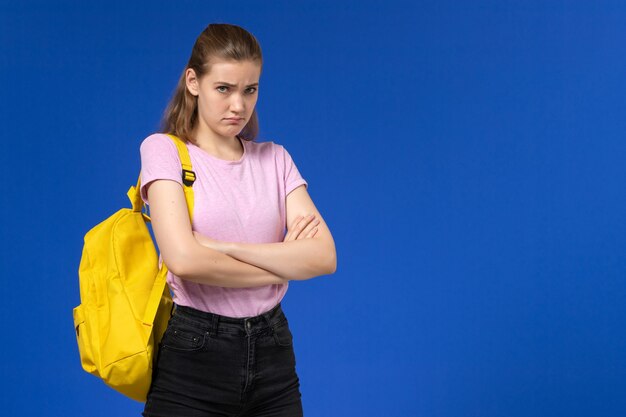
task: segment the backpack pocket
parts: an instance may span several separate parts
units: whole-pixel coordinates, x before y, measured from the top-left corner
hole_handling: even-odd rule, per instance
[[[90,338],[89,330],[86,325],[83,306],[82,304],[73,309],[73,318],[81,364],[84,370],[90,373],[96,372],[95,360],[92,349],[92,344]]]

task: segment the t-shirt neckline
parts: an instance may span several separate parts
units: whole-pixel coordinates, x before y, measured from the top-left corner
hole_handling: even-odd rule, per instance
[[[242,139],[238,136],[235,137],[241,142],[243,150],[242,156],[237,160],[228,160],[222,159],[210,154],[191,142],[188,142],[190,146],[196,149],[198,153],[211,160],[223,165],[238,165],[242,163],[246,158],[248,152],[246,148],[246,141]]]

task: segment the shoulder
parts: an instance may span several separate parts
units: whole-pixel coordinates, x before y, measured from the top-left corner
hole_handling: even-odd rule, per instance
[[[274,141],[268,141],[258,144],[263,146],[258,152],[267,160],[271,160],[283,169],[288,170],[295,165],[291,155],[284,145],[281,144]]]
[[[167,134],[161,133],[153,133],[143,139],[140,145],[140,150],[159,150],[176,149],[176,146],[172,140]]]
[[[250,151],[250,154],[262,159],[275,159],[277,155],[282,155],[282,146],[278,144],[273,141],[265,141],[261,142],[253,141],[247,141],[247,151]]]

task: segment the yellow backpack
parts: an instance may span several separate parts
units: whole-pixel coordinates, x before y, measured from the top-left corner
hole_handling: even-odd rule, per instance
[[[141,173],[136,186],[131,186],[127,193],[133,208],[123,208],[92,228],[84,237],[84,245],[79,268],[80,304],[72,310],[81,363],[84,370],[101,378],[108,386],[137,401],[145,402],[152,378],[152,366],[157,354],[157,349],[172,312],[173,304],[169,289],[166,283],[167,268],[164,263],[160,269],[157,252],[147,226],[151,218],[143,212],[144,204],[140,195]],[[192,185],[195,177],[185,142],[173,135],[169,135],[176,145],[181,162],[185,196],[190,219],[192,218],[194,202]]]

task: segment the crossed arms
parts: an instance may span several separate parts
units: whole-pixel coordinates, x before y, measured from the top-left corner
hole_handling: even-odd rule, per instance
[[[290,280],[306,280],[317,276],[334,273],[336,269],[336,253],[334,241],[328,227],[312,201],[304,185],[298,187],[288,194],[286,204],[288,232],[283,242],[258,244],[218,241],[191,230],[184,194],[181,185],[171,180],[157,180],[148,185],[147,189],[152,226],[164,262],[173,273],[183,279],[199,283],[233,288],[250,287],[284,283]],[[304,217],[308,214],[314,214],[314,218]]]

